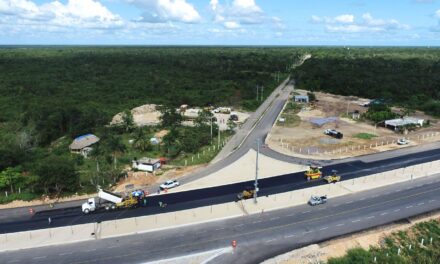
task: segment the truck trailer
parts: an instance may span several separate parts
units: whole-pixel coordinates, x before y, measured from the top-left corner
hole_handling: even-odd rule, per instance
[[[113,210],[121,208],[130,208],[137,207],[140,199],[145,198],[143,197],[135,196],[131,195],[124,197],[114,193],[100,189],[98,193],[98,202],[96,202],[95,198],[89,198],[88,201],[82,204],[82,212],[86,214],[102,209],[109,210]]]

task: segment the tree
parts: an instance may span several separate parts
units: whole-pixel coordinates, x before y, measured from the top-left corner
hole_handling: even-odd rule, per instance
[[[104,142],[104,146],[107,151],[111,152],[114,160],[114,167],[116,170],[116,165],[117,161],[116,159],[118,154],[122,153],[126,151],[126,147],[125,144],[123,144],[121,137],[113,135],[111,135],[107,137]]]
[[[122,125],[124,129],[126,132],[130,132],[134,127],[134,119],[132,114],[130,110],[125,110],[122,114]]]
[[[168,106],[163,106],[160,110],[162,114],[160,118],[161,119],[161,123],[163,127],[178,127],[180,126],[183,119],[183,117],[177,112],[175,108]]]
[[[204,125],[209,124],[214,116],[212,112],[211,111],[203,110],[199,112],[198,116],[195,121],[196,126]]]
[[[227,122],[228,130],[229,132],[233,132],[237,125],[236,124],[236,123],[231,120],[228,120]]]
[[[76,170],[74,165],[74,161],[70,159],[65,157],[54,156],[50,156],[42,161],[38,167],[36,168],[35,173],[39,176],[38,181],[38,185],[47,195],[54,192],[58,195],[63,191],[67,190],[70,191],[76,191],[79,185],[79,175]]]
[[[146,129],[140,127],[135,131],[134,136],[133,147],[138,150],[142,151],[146,151],[150,150],[152,146],[150,140],[150,138],[146,130]]]
[[[1,172],[0,173],[0,189],[2,189],[8,187],[10,188],[10,192],[13,193],[14,191],[14,187],[24,181],[24,178],[19,171],[13,168],[9,167]]]

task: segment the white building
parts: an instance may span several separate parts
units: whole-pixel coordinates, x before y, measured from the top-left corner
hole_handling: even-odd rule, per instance
[[[145,157],[138,160],[133,160],[132,163],[132,168],[143,171],[152,172],[156,171],[156,170],[160,169],[161,165],[161,163],[159,159],[156,159],[146,158]]]
[[[403,118],[388,120],[385,121],[385,127],[390,128],[391,128],[396,131],[408,125],[423,126],[424,122],[424,119],[409,117],[405,117]]]

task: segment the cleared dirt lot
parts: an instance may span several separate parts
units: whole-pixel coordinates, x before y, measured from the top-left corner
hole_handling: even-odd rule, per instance
[[[407,135],[403,135],[392,130],[353,119],[353,112],[358,111],[360,115],[369,109],[360,105],[370,100],[354,97],[348,97],[316,92],[317,101],[314,105],[304,104],[294,111],[287,105],[285,110],[281,117],[286,117],[285,122],[276,122],[265,142],[270,148],[289,155],[302,156],[316,156],[323,159],[341,158],[388,150],[406,146],[400,146],[396,143],[398,139],[405,137],[410,139],[410,146],[439,138],[440,127],[436,119],[417,111],[413,116],[427,120],[431,120],[431,126],[411,132]],[[326,129],[334,129],[344,134],[343,139],[337,139],[322,133]],[[298,90],[294,92],[307,95],[307,91]],[[399,108],[392,110],[398,112]],[[316,123],[324,123],[319,125]]]

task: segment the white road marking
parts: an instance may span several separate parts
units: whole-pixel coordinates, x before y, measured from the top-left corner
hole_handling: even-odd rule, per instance
[[[346,225],[343,223],[335,225],[339,227],[340,226]]]
[[[252,222],[254,224],[256,224],[262,222],[261,220]]]
[[[394,192],[400,192],[402,190],[400,189],[399,189]]]
[[[401,209],[396,209],[392,212],[399,212],[400,210]]]
[[[6,262],[8,263],[16,263],[20,261],[18,260],[12,260],[10,261]]]
[[[45,256],[40,256],[38,257],[31,258],[36,260],[37,259],[43,259],[47,257]]]
[[[412,205],[408,206],[405,208],[412,208],[414,206]]]
[[[290,217],[296,215],[294,214],[291,214],[287,215],[287,217]]]
[[[389,212],[384,212],[380,214],[381,216],[389,214],[387,213]]]
[[[240,227],[245,225],[243,224],[239,224],[239,225],[234,226],[236,227]]]
[[[289,238],[294,237],[297,235],[295,234],[291,235],[285,236],[285,238]]]
[[[416,205],[418,206],[424,205],[424,202],[422,202],[418,204]]]
[[[92,252],[97,250],[95,249],[92,249],[88,250],[83,251],[85,252]]]
[[[109,249],[116,248],[120,246],[111,246],[109,247],[107,248]],[[161,237],[161,239],[162,239],[162,238]]]
[[[280,218],[281,217],[274,217],[269,220],[271,221],[276,220]]]
[[[311,233],[313,231],[304,231],[303,234]]]
[[[318,230],[324,230],[328,229],[328,227],[324,227],[320,229]]]
[[[354,201],[349,201],[344,204],[347,204],[354,203],[352,202]]]
[[[379,196],[377,195],[374,195],[370,197],[375,198]]]
[[[371,219],[376,217],[374,216],[368,216],[370,217],[366,217],[366,219]]]
[[[267,243],[275,241],[277,239],[273,239],[265,241]]]
[[[226,228],[220,228],[218,229],[214,229],[217,231],[225,229]]]
[[[309,211],[311,210],[302,212],[302,214],[308,213],[312,211]]]
[[[74,252],[63,252],[65,253],[60,253],[59,256],[69,255],[73,253]],[[109,246],[109,248],[110,248],[110,247]]]
[[[358,220],[353,220],[352,223],[359,222],[360,222],[360,219],[356,219]]]
[[[431,203],[436,201],[435,200],[430,200],[427,202]]]
[[[366,199],[365,197],[363,198],[361,198],[360,201],[362,201]]]

